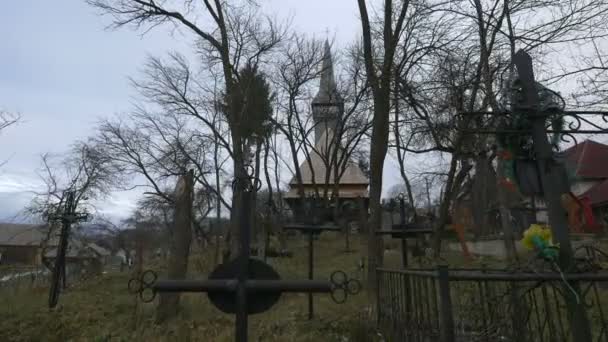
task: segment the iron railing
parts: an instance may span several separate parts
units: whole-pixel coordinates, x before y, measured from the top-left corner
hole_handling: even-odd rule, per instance
[[[589,321],[593,341],[608,342],[608,272],[604,270],[584,273],[564,274],[549,272],[545,273],[480,269],[475,270],[449,269],[445,265],[434,269],[410,269],[402,270],[378,269],[377,314],[378,327],[389,341],[568,341],[572,340],[564,297],[565,291],[576,291]]]

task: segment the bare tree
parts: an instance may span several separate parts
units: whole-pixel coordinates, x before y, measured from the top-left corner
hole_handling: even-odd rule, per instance
[[[591,54],[581,56],[576,63],[577,66],[575,70],[564,70],[564,72],[550,79],[555,82],[575,76],[580,88],[572,94],[578,106],[589,108],[594,108],[605,109],[605,105],[608,100],[608,49],[605,48],[606,44],[606,39],[595,39],[591,44]]]
[[[3,110],[0,110],[0,132],[4,129],[10,126],[15,124],[20,120],[20,116]]]
[[[605,17],[605,4],[588,1],[557,1],[550,4],[540,1],[477,0],[470,2],[426,2],[426,19],[418,23],[416,36],[425,38],[410,40],[412,27],[408,25],[399,44],[404,55],[423,56],[420,60],[403,59],[403,66],[395,77],[400,80],[395,86],[395,122],[394,133],[398,160],[404,165],[405,153],[434,153],[440,161],[445,155],[449,155],[449,162],[434,173],[443,175],[444,188],[436,227],[438,232],[442,230],[448,217],[452,201],[474,165],[477,179],[488,168],[495,173],[501,171],[501,165],[495,170],[493,146],[497,142],[491,137],[476,137],[461,134],[462,130],[478,127],[481,122],[455,116],[459,112],[469,112],[479,110],[499,111],[504,75],[509,75],[511,56],[517,48],[524,48],[549,59],[551,55],[568,44],[581,43],[605,36],[599,26],[591,28],[585,22],[599,24]],[[487,213],[487,204],[500,210],[503,229],[508,230],[510,225],[508,221],[509,213],[499,186],[499,197],[480,201],[485,204],[478,208]],[[436,234],[435,249],[439,252],[440,235]],[[509,250],[513,250],[512,244],[508,244]]]
[[[415,10],[415,4],[408,1],[397,1],[387,0],[383,1],[382,17],[373,18],[374,25],[370,19],[368,4],[365,0],[357,0],[358,4],[362,27],[363,55],[367,79],[372,92],[373,104],[373,112],[370,154],[370,215],[368,231],[368,286],[373,289],[377,286],[375,268],[383,264],[383,253],[382,240],[375,235],[376,230],[382,226],[382,209],[381,205],[382,177],[384,162],[387,153],[389,133],[391,86],[394,76],[395,58],[399,41],[403,31],[407,24],[408,15]]]
[[[26,211],[48,222],[46,237],[41,243],[42,254],[45,255],[50,242],[58,241],[54,256],[54,266],[46,265],[52,271],[53,279],[50,290],[49,304],[52,308],[57,302],[60,280],[65,288],[67,280],[66,273],[65,254],[69,247],[69,240],[71,224],[76,222],[71,218],[95,209],[92,205],[91,200],[103,198],[116,184],[115,176],[118,171],[104,156],[95,145],[78,141],[66,155],[58,157],[53,157],[48,154],[42,156],[42,169],[39,174],[46,187],[43,191],[37,192]],[[61,221],[61,227],[56,223]]]
[[[192,205],[194,196],[193,191],[193,172],[191,171],[180,177],[175,189],[174,195],[175,201],[173,222],[174,226],[168,266],[168,277],[171,279],[186,279],[192,234],[191,227],[193,219]],[[177,314],[179,307],[180,293],[165,293],[160,296],[156,318],[156,322],[163,322],[169,318],[173,317]]]
[[[0,133],[5,129],[19,122],[20,118],[20,115],[11,113],[0,109]],[[0,167],[2,167],[6,162],[7,161],[0,161]]]
[[[42,155],[42,168],[38,173],[45,186],[43,191],[36,192],[28,211],[32,214],[46,218],[57,211],[65,199],[64,195],[68,192],[74,193],[75,206],[78,207],[86,201],[86,210],[94,210],[91,200],[100,199],[109,194],[111,190],[120,185],[120,179],[115,176],[122,171],[114,165],[101,151],[99,146],[83,142],[76,142],[67,154],[55,156],[48,154]]]
[[[310,166],[310,153],[308,153],[308,145],[303,143],[314,128],[311,128],[311,116],[308,110],[312,94],[311,86],[313,81],[318,78],[322,70],[323,52],[321,41],[309,40],[300,35],[293,35],[288,41],[287,45],[280,54],[273,80],[277,94],[276,101],[279,113],[274,121],[277,129],[288,142],[291,153],[292,162],[286,165],[293,165],[293,173],[298,185],[298,192],[301,197],[305,197],[302,175],[299,168],[300,162],[299,157],[303,152]]]
[[[428,140],[424,133],[435,128],[431,125],[424,128],[424,123],[418,123],[412,128],[417,112],[410,107],[416,105],[416,102],[403,96],[412,87],[428,80],[428,72],[435,68],[433,61],[437,54],[454,46],[462,40],[457,34],[453,34],[452,27],[454,20],[448,15],[439,11],[437,6],[422,6],[407,18],[407,24],[398,43],[398,48],[396,56],[395,79],[393,86],[393,108],[394,112],[393,129],[393,141],[389,147],[393,147],[398,161],[402,181],[405,186],[404,191],[411,205],[415,208],[415,203],[410,178],[407,174],[406,167],[406,154],[410,152],[419,153],[412,145],[422,145],[419,139]],[[437,133],[429,136],[436,141],[442,146]],[[431,119],[427,117],[426,123]]]
[[[202,4],[184,0],[182,5],[175,6],[150,0],[90,0],[89,3],[112,16],[115,27],[131,25],[137,28],[157,26],[163,24],[172,24],[187,29],[197,37],[199,44],[199,51],[210,68],[218,67],[221,71],[225,94],[231,96],[237,91],[240,68],[245,65],[257,66],[264,61],[270,51],[278,45],[283,37],[284,31],[272,19],[265,20],[260,15],[255,1],[248,1],[236,4],[217,0],[213,1],[205,0]],[[247,137],[242,136],[239,127],[245,126],[248,118],[229,101],[226,105],[225,116],[230,132],[231,156],[233,160],[233,170],[236,178],[246,178],[245,164]],[[233,226],[231,248],[234,252],[238,247],[239,205],[242,191],[238,190],[233,193],[231,214]]]

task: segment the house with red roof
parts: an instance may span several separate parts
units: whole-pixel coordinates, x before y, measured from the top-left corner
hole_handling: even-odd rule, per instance
[[[564,151],[563,155],[567,171],[571,180],[571,192],[582,201],[589,204],[593,212],[596,223],[604,227],[608,226],[608,145],[603,144],[592,140],[587,140]]]

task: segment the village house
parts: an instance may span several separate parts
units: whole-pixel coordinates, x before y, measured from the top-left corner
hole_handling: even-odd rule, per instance
[[[74,238],[70,238],[66,252],[66,264],[69,272],[73,270],[81,270],[85,269],[94,271],[95,272],[101,272],[106,259],[110,253],[98,245],[90,243],[88,244],[81,240]],[[43,262],[47,267],[51,268],[57,255],[57,247],[53,247],[46,250],[43,257]]]
[[[586,140],[563,151],[560,155],[565,165],[570,185],[570,190],[584,210],[588,209],[593,215],[593,224],[584,226],[585,232],[594,232],[605,230],[608,226],[608,145],[603,144],[592,140]],[[543,199],[535,199],[536,206],[539,210],[536,216],[538,222],[547,223],[548,219],[545,205]]]
[[[576,196],[584,203],[588,204],[591,208],[597,225],[604,229],[608,226],[608,145],[596,142],[592,140],[587,140],[564,151],[563,154],[565,158],[568,172],[571,179],[571,192]]]
[[[31,266],[44,266],[51,268],[57,253],[57,237],[48,238],[48,227],[45,225],[19,224],[5,223],[0,225],[0,265]],[[111,255],[110,251],[94,243],[87,243],[79,239],[73,237],[69,239],[68,248],[66,252],[66,264],[70,267],[89,267],[100,270],[108,262]]]
[[[14,265],[19,265],[38,266],[42,265],[43,259],[42,243],[47,237],[46,233],[48,229],[43,225],[24,224],[0,223],[0,264],[5,265],[9,264]]]

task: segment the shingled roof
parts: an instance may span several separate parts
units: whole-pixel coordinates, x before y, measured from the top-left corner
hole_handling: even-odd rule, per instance
[[[93,249],[88,246],[82,241],[76,238],[71,237],[68,243],[66,253],[66,258],[81,258],[85,259],[96,258],[99,256]],[[47,250],[44,255],[45,258],[55,258],[57,254],[57,247],[52,247]]]
[[[566,160],[566,165],[574,177],[585,179],[601,179],[608,178],[608,145],[602,144],[591,140],[587,140],[564,151],[563,154]]]
[[[310,163],[306,159],[299,167],[302,177],[302,182],[304,185],[325,184],[327,168],[324,159],[329,159],[328,157],[324,158],[321,156],[326,154],[328,150],[324,142],[331,141],[331,130],[329,130],[324,133],[314,151],[310,151]],[[369,181],[357,164],[349,160],[347,163],[346,169],[340,178],[339,183],[345,185],[368,185]],[[329,184],[333,184],[334,180],[334,169],[330,168]],[[294,186],[298,184],[296,177],[294,176],[290,182],[290,185]],[[311,170],[311,165],[314,172],[314,183],[313,180],[313,173]]]
[[[38,246],[46,239],[48,228],[44,225],[23,224],[5,223],[0,223],[0,245],[7,246]]]
[[[578,180],[595,182],[595,184],[586,191],[578,196],[580,198],[588,198],[593,207],[602,206],[608,204],[608,145],[602,144],[592,140],[587,140],[566,150],[562,154],[564,157],[566,166],[571,176]]]

